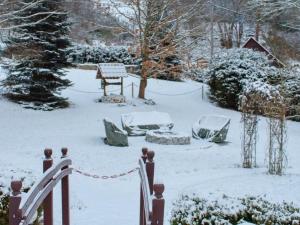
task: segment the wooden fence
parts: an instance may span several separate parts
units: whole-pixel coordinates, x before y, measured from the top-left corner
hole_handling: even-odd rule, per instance
[[[139,162],[139,168],[140,166],[139,172],[141,180],[140,203],[140,225],[163,225],[164,215],[164,209],[165,201],[163,197],[164,188],[164,184],[154,184],[154,174],[155,164],[153,160],[155,154],[153,151],[149,151],[145,147],[142,151],[142,156]],[[154,191],[154,196],[152,195]]]
[[[63,147],[61,161],[55,166],[53,166],[52,152],[51,148],[44,151],[45,157],[43,164],[44,175],[41,180],[34,185],[23,199],[21,195],[22,183],[21,181],[12,181],[11,184],[12,193],[9,200],[9,225],[30,225],[35,218],[36,213],[39,207],[43,206],[43,225],[53,225],[53,189],[61,180],[62,206],[62,225],[70,225],[69,189],[69,176],[72,172],[72,168],[70,168],[72,161],[67,156],[67,149]],[[140,196],[140,225],[163,225],[164,215],[164,208],[165,202],[163,198],[164,186],[163,184],[154,184],[154,171],[155,167],[154,158],[154,152],[143,147],[142,156],[139,160],[139,174],[141,179]]]
[[[43,163],[43,170],[44,174],[43,178],[32,187],[27,195],[22,199],[21,193],[22,185],[22,181],[12,181],[11,184],[12,193],[9,200],[9,225],[26,225],[31,224],[34,218],[39,207],[43,204],[43,219],[44,225],[53,225],[53,189],[61,180],[62,206],[62,225],[70,225],[69,200],[69,180],[68,176],[72,173],[72,168],[68,167],[73,163],[67,156],[67,149],[63,147],[62,152],[62,159],[57,165],[52,167],[53,163],[52,154],[52,150],[47,148],[44,152],[45,156]]]

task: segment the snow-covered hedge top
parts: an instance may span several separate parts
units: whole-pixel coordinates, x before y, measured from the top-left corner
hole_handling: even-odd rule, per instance
[[[113,46],[111,47],[105,46],[101,46],[79,45],[74,45],[73,47],[68,50],[70,50],[69,57],[68,56],[70,62],[77,63],[116,63],[133,64],[133,59],[126,48],[124,47]]]
[[[232,73],[235,73],[235,77],[238,79],[241,79],[240,82],[246,85],[250,82],[259,80],[266,81],[267,77],[277,76],[278,69],[271,65],[270,61],[265,54],[260,52],[254,51],[250,49],[239,48],[235,48],[220,52],[214,57],[214,61],[212,67],[215,72],[214,76],[225,78],[226,80],[226,75],[231,75],[229,79],[232,79]]]
[[[293,225],[299,225],[300,211],[293,203],[272,203],[260,197],[253,197],[235,198],[224,196],[216,200],[209,200],[197,197],[198,196],[190,196],[184,195],[179,200],[174,203],[174,207],[172,211],[171,225],[231,225],[244,223],[246,222],[254,224],[268,225],[272,224]]]

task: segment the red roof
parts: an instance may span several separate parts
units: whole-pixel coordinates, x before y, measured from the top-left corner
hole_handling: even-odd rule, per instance
[[[283,63],[278,59],[268,50],[262,45],[256,41],[252,36],[242,47],[243,48],[253,49],[255,51],[263,52],[267,55],[269,59],[273,61],[273,65],[280,68],[285,67],[284,63]]]

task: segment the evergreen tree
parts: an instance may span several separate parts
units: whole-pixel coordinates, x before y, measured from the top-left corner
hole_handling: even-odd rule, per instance
[[[62,108],[68,106],[67,99],[60,97],[59,92],[66,87],[72,84],[70,81],[64,78],[65,73],[63,68],[69,65],[67,61],[67,50],[70,45],[68,37],[69,31],[69,24],[67,21],[67,14],[62,8],[63,1],[59,0],[36,0],[36,4],[28,9],[22,10],[11,20],[14,27],[13,32],[8,42],[8,48],[14,59],[14,63],[10,68],[7,78],[3,81],[3,85],[7,90],[6,96],[11,100],[25,105],[25,107],[46,110],[51,110],[55,108]],[[32,0],[23,0],[22,4],[32,2]]]

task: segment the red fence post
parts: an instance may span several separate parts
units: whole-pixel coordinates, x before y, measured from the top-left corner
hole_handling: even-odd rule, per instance
[[[44,200],[43,202],[44,216],[44,225],[53,225],[53,193],[52,190]],[[45,158],[43,162],[43,172],[45,173],[53,164],[53,159],[51,158],[52,154],[52,150],[50,149],[45,149],[44,152]]]
[[[163,197],[164,187],[165,189],[164,184],[156,184],[154,185],[154,189],[155,195],[154,193],[155,198],[152,201],[152,225],[163,225],[164,219],[164,211],[165,201]]]
[[[142,156],[141,157],[144,163],[146,163],[147,158],[148,148],[144,147],[143,149],[142,147]]]
[[[145,220],[144,203],[144,198],[143,193],[142,186],[141,184],[140,191],[140,223],[138,224],[143,225],[145,225]],[[142,155],[141,157],[144,163],[146,163],[148,150],[147,148],[143,148],[142,151]]]
[[[69,197],[69,176],[64,176],[66,177],[62,178],[61,184],[62,198],[62,225],[70,225],[70,216]],[[62,159],[67,158],[68,149],[66,148],[62,148],[61,153],[62,151]],[[68,166],[66,166],[61,169],[63,170],[68,168]]]
[[[21,212],[19,208],[21,200],[21,194],[22,182],[20,181],[12,181],[11,184],[12,193],[10,197],[9,198],[9,225],[19,225],[22,219],[21,216]]]
[[[150,192],[151,196],[153,193],[154,176],[154,170],[155,164],[153,160],[153,159],[155,155],[154,151],[148,151],[147,155],[147,159],[148,159],[146,163],[146,171],[148,179]]]

